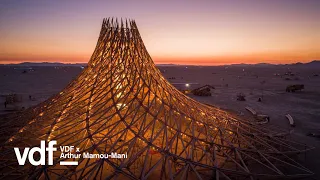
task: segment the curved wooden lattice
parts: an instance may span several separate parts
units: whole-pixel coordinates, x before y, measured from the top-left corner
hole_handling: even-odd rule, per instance
[[[227,112],[214,107],[210,107],[195,101],[181,93],[166,81],[154,64],[144,45],[137,28],[135,21],[118,22],[111,19],[104,19],[102,27],[96,48],[86,69],[59,94],[33,108],[26,110],[24,114],[16,117],[11,117],[12,121],[26,124],[12,136],[2,145],[0,157],[1,161],[0,165],[1,178],[19,179],[23,178],[80,179],[108,179],[112,178],[123,179],[209,179],[254,179],[264,177],[273,177],[277,178],[310,175],[310,171],[289,157],[288,154],[305,151],[305,146],[297,143],[291,142],[270,130],[264,129],[245,120],[235,118]],[[113,152],[128,153],[128,159],[87,159],[79,158],[79,166],[60,166],[59,162],[66,159],[59,159],[60,152],[54,153],[54,166],[18,166],[13,147],[26,147],[39,146],[40,140],[57,140],[58,145],[73,145],[80,148],[81,152],[100,153],[108,153]],[[18,126],[12,122],[1,126],[1,132],[13,125]]]

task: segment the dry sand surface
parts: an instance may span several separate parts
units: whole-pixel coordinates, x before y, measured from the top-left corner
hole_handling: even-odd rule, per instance
[[[212,67],[190,66],[158,66],[165,77],[174,85],[179,89],[193,89],[207,84],[216,87],[211,91],[213,96],[203,97],[188,95],[201,102],[213,105],[233,112],[244,118],[253,118],[244,108],[249,106],[261,114],[265,114],[269,115],[271,119],[269,124],[260,126],[278,126],[284,130],[288,130],[295,129],[290,138],[316,148],[299,157],[303,164],[311,170],[316,173],[320,171],[320,137],[315,137],[307,136],[308,133],[314,133],[320,136],[320,76],[313,76],[316,74],[320,75],[320,69],[300,66],[283,66],[220,66]],[[0,104],[0,114],[5,114],[12,111],[36,105],[63,89],[68,83],[80,73],[82,69],[79,67],[35,67],[31,70],[18,67],[0,66]],[[21,98],[21,102],[14,104],[4,108],[4,94],[15,93]],[[305,88],[302,92],[289,93],[285,91],[287,85],[304,84]],[[288,112],[292,116],[295,121],[296,127],[292,128],[285,116]],[[246,96],[246,101],[236,101],[237,94],[241,92]],[[289,71],[295,74],[293,76],[283,75]],[[257,101],[260,96],[263,96],[262,103]],[[320,179],[320,175],[316,174],[314,179]],[[289,77],[292,80],[284,80]],[[189,87],[184,86],[188,83]],[[28,98],[31,94],[31,100]]]

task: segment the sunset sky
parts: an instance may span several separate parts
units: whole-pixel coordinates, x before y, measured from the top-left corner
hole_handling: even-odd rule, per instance
[[[320,58],[320,0],[223,0],[165,1],[140,0],[88,1],[42,1],[0,0],[0,63],[39,62],[88,62],[97,41],[103,18],[107,17],[130,18],[136,20],[140,33],[149,52],[156,63],[193,64],[209,65],[239,63],[258,63],[263,62],[278,63],[308,62]]]

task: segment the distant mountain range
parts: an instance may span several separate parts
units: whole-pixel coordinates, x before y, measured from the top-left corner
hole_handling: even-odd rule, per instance
[[[297,62],[299,63],[285,64],[278,64],[264,63],[250,64],[242,63],[238,64],[222,65],[210,65],[213,66],[222,66],[239,67],[267,67],[280,66],[297,67],[314,68],[320,68],[320,60],[316,60],[309,62],[305,63]],[[173,64],[156,64],[156,66],[164,67],[175,66],[202,66],[200,65],[191,65]]]
[[[278,64],[264,63],[250,64],[240,63],[242,64],[237,64],[227,65],[230,66],[255,66],[259,67],[270,66],[292,66],[296,67],[300,66],[307,67],[319,67],[320,69],[320,60],[316,60],[306,63],[301,63],[301,62],[289,64]]]
[[[290,64],[275,64],[265,63],[249,64],[243,63],[239,64],[223,65],[218,65],[221,66],[230,66],[243,67],[248,66],[259,67],[278,66],[286,66],[299,67],[297,66],[305,67],[320,68],[320,60],[316,60],[306,63],[301,63],[301,62]],[[87,63],[69,63],[51,62],[22,62],[24,63],[14,64],[0,64],[0,66],[21,66],[26,67],[45,66],[73,66],[71,67],[77,66],[75,67],[83,66],[87,66]],[[189,66],[191,65],[173,64],[156,64],[156,66]]]
[[[291,65],[299,66],[303,66],[301,65],[305,66],[316,67],[320,68],[320,60],[316,60],[312,61],[308,63],[303,63],[299,62]]]
[[[2,66],[19,66],[28,67],[45,66],[77,66],[75,67],[80,66],[87,66],[87,63],[68,63],[52,62],[22,62],[24,63],[14,64],[0,64]]]

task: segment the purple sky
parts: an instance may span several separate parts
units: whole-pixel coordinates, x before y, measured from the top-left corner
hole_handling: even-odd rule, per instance
[[[315,59],[320,59],[320,0],[263,0],[187,1],[76,1],[33,1],[1,0],[0,5],[0,63],[31,61],[87,62],[95,46],[103,17],[131,18],[136,20],[143,39],[149,52],[157,63],[215,64],[247,62],[251,63],[262,62],[287,63],[299,61],[303,62]]]

